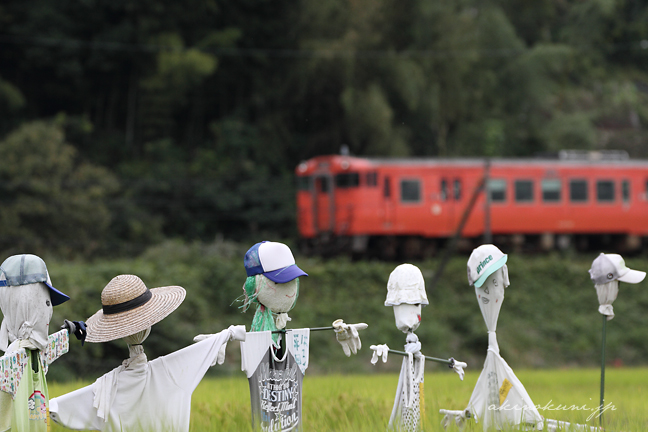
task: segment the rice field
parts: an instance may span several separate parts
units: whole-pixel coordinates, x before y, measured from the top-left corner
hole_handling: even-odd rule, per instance
[[[353,375],[328,375],[309,376],[304,379],[303,403],[304,431],[379,431],[386,430],[393,403],[398,378],[397,374]],[[521,370],[516,372],[542,416],[548,418],[598,426],[599,418],[588,419],[599,404],[600,369],[561,369],[557,370]],[[248,384],[243,374],[232,378],[205,378],[194,393],[192,403],[192,431],[251,431]],[[648,399],[648,368],[610,368],[606,369],[605,403],[608,408],[603,416],[603,427],[609,431],[648,431],[648,417],[645,412]],[[426,373],[424,390],[425,404],[424,431],[442,431],[440,409],[465,409],[480,371],[473,370],[467,373],[464,381],[460,381],[457,375],[448,371],[436,370]],[[88,383],[77,382],[64,384],[50,383],[50,397],[56,397]],[[482,431],[479,426],[469,421],[463,431]],[[54,425],[53,432],[66,430]],[[459,430],[453,424],[448,431]]]

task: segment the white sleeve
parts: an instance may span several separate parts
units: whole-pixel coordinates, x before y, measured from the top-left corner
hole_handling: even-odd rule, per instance
[[[218,354],[221,345],[229,340],[231,332],[228,328],[208,338],[163,357],[154,360],[151,362],[161,362],[169,375],[173,380],[177,386],[192,393],[202,379],[204,375],[214,362]]]
[[[50,399],[50,416],[53,421],[69,429],[80,430],[99,430],[103,427],[104,423],[97,415],[97,410],[93,406],[94,397],[93,384],[56,398]]]

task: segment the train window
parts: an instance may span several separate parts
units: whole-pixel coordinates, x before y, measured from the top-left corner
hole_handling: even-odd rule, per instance
[[[490,194],[490,200],[493,202],[502,202],[506,201],[506,181],[502,179],[490,179],[488,182],[488,190]]]
[[[350,172],[348,173],[343,173],[335,175],[336,187],[341,188],[350,188],[359,186],[359,174],[356,172]]]
[[[321,193],[329,193],[330,189],[330,185],[329,178],[327,177],[318,177],[316,180],[317,190]]]
[[[419,180],[401,180],[400,184],[401,194],[401,202],[408,203],[413,203],[420,202],[421,193]]]
[[[514,184],[515,190],[515,202],[532,202],[534,198],[533,193],[533,181],[529,180],[516,180]]]
[[[367,172],[365,178],[365,180],[366,186],[371,187],[376,187],[378,184],[377,177],[378,179],[377,172],[373,171],[371,172]]]
[[[597,202],[614,202],[615,198],[614,182],[610,180],[598,180],[596,184],[597,196]]]
[[[585,202],[588,200],[587,181],[585,180],[570,180],[570,202]]]
[[[560,180],[556,179],[545,179],[541,181],[542,194],[542,198],[543,202],[559,202],[561,199],[561,184]]]
[[[391,195],[390,177],[385,177],[384,180],[384,190],[383,188],[384,196],[385,198],[389,198]]]
[[[448,183],[446,179],[442,179],[441,181],[440,192],[440,200],[443,201],[447,201],[448,199]]]
[[[456,201],[461,199],[461,180],[459,179],[455,179],[453,183],[453,197]]]
[[[622,198],[623,202],[629,202],[630,200],[630,184],[628,180],[623,180],[622,183]]]
[[[311,189],[312,181],[312,177],[308,176],[297,176],[297,189],[300,191],[307,191]]]

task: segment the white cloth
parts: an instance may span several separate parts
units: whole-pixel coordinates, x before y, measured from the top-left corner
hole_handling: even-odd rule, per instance
[[[222,344],[227,342],[234,335],[239,333],[236,326],[222,331],[202,341],[165,356],[147,362],[145,353],[137,354],[124,364],[100,378],[94,384],[50,400],[50,412],[52,420],[70,429],[83,430],[124,431],[139,430],[188,431],[190,423],[191,395],[216,357]],[[94,406],[96,400],[103,401],[99,406],[107,417],[106,421],[99,416],[99,410]],[[104,404],[109,401],[109,408]],[[97,398],[97,388],[100,392]]]
[[[476,296],[488,330],[488,340],[489,344],[484,367],[471,396],[467,409],[477,420],[483,424],[484,431],[494,428],[499,429],[508,426],[523,424],[537,425],[542,422],[542,418],[522,384],[505,361],[500,355],[496,335],[497,322],[504,296],[506,282],[502,270],[498,270],[479,288],[475,287]]]
[[[17,340],[28,340],[32,345],[31,349],[44,350],[48,342],[48,328],[53,312],[49,291],[45,284],[41,282],[18,286],[0,286],[0,309],[4,317],[0,326],[0,350],[7,351],[10,344]]]
[[[600,314],[607,316],[607,320],[613,319],[615,315],[614,315],[612,303],[615,301],[618,295],[618,288],[619,284],[618,280],[615,280],[605,284],[595,284],[595,288],[597,292],[598,301],[600,305],[598,310]]]
[[[407,336],[407,343],[404,350],[409,354],[403,360],[396,394],[393,408],[389,423],[389,428],[411,432],[421,429],[421,412],[425,408],[421,406],[421,393],[423,390],[425,358],[420,352],[421,345],[416,335],[410,332]]]

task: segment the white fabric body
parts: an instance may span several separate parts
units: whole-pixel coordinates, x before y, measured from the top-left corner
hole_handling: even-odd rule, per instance
[[[408,304],[401,304],[393,306],[396,327],[405,333],[412,332],[416,330],[419,327],[421,319],[421,305],[419,304],[414,305]]]
[[[274,346],[272,339],[272,333],[269,331],[251,332],[246,333],[245,341],[240,343],[241,351],[241,370],[245,372],[248,379],[255,371],[267,352],[269,347]],[[287,351],[290,351],[301,371],[304,375],[309,363],[309,349],[310,329],[306,328],[304,329],[292,329],[287,331],[285,335]],[[274,359],[278,361],[284,361],[281,359]]]
[[[393,306],[401,304],[420,304],[425,306],[429,303],[425,289],[425,285],[423,276],[419,268],[411,264],[401,264],[394,269],[390,275],[387,285],[388,292],[386,297],[385,306]]]
[[[289,282],[280,284],[274,282],[263,275],[256,275],[257,293],[257,301],[275,313],[285,313],[291,310],[297,298],[298,280],[294,279]]]
[[[402,431],[413,432],[422,429],[421,418],[421,412],[424,407],[421,407],[421,399],[420,395],[423,390],[425,358],[420,352],[421,345],[416,335],[409,333],[405,350],[408,354],[403,360],[393,408],[389,423],[389,428],[398,431]]]
[[[120,366],[97,380],[91,385],[50,400],[50,418],[67,428],[81,430],[124,431],[151,430],[182,432],[189,431],[191,403],[191,395],[217,356],[222,345],[229,341],[234,331],[230,328],[192,345],[167,355],[148,362],[144,353],[138,353],[140,347],[130,351],[132,356]],[[105,421],[99,414],[106,415]]]
[[[478,422],[482,423],[484,431],[494,428],[500,430],[504,428],[520,424],[527,424],[535,427],[542,426],[542,418],[522,384],[517,378],[512,370],[500,355],[496,335],[497,322],[504,296],[505,286],[509,284],[506,275],[506,269],[500,268],[488,277],[481,287],[474,289],[488,330],[489,341],[487,354],[482,372],[475,386],[467,408]]]
[[[600,305],[598,310],[600,314],[607,316],[607,320],[613,319],[615,315],[614,315],[612,303],[615,301],[618,295],[618,287],[619,283],[617,279],[610,282],[603,284],[595,284],[595,288],[597,292],[598,301]]]
[[[16,341],[29,341],[32,346],[24,346],[33,349],[45,350],[48,340],[48,330],[53,311],[50,296],[50,291],[44,283],[39,282],[20,286],[6,286],[0,287],[0,309],[4,317],[0,329],[0,350],[7,351],[10,344]]]

